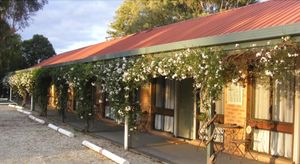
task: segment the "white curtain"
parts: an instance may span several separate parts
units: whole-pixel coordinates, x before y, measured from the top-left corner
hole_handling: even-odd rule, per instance
[[[218,101],[215,102],[216,112],[218,114],[224,114],[224,96],[222,95],[224,95],[222,92],[221,97]]]
[[[105,117],[112,119],[115,119],[114,111],[112,110],[111,110],[110,106],[105,106]]]
[[[274,86],[274,93],[273,108],[273,112],[272,117],[274,121],[287,122],[292,123],[293,121],[294,100],[294,84],[292,79],[291,81],[287,81],[281,84],[275,83]]]
[[[224,137],[223,139],[224,133],[224,129],[219,127],[215,127],[215,131],[216,139],[215,137],[214,141],[217,142],[223,143],[224,141]]]
[[[267,130],[254,129],[253,135],[254,139],[253,144],[253,150],[260,152],[269,153],[269,140],[270,132]]]
[[[171,132],[173,132],[173,117],[171,116],[164,116],[164,131]]]
[[[257,81],[255,85],[255,102],[254,117],[258,119],[264,119],[269,120],[270,118],[269,108],[270,106],[270,90],[265,86],[258,80]]]
[[[155,126],[155,129],[160,130],[162,130],[162,115],[156,114],[155,115],[155,124],[154,122]]]
[[[175,107],[175,81],[173,80],[166,80],[165,83],[165,108],[170,109],[174,109]]]
[[[291,134],[282,133],[278,132],[271,132],[271,148],[270,146],[271,151],[271,155],[282,156],[289,158],[293,157],[292,156],[292,143],[293,139]]]

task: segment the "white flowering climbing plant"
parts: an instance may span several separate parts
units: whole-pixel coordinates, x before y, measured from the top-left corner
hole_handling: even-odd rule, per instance
[[[92,96],[92,90],[95,86],[99,86],[101,93],[106,94],[110,105],[117,117],[123,117],[128,114],[134,119],[133,115],[139,112],[139,102],[133,99],[135,91],[144,84],[150,82],[152,78],[162,77],[179,81],[188,78],[194,79],[194,88],[200,92],[200,97],[203,108],[208,109],[211,107],[211,103],[216,100],[222,92],[223,87],[229,82],[238,83],[246,83],[249,77],[260,77],[267,76],[277,80],[286,80],[288,76],[294,76],[294,70],[299,68],[300,63],[299,54],[299,45],[291,40],[289,37],[284,37],[282,43],[275,45],[269,45],[262,48],[241,49],[229,52],[214,48],[207,48],[187,49],[173,52],[169,52],[157,54],[151,54],[128,58],[119,58],[89,63],[84,63],[58,67],[54,68],[47,68],[47,71],[41,71],[50,76],[53,82],[57,87],[57,92],[66,94],[67,93],[58,91],[65,87],[58,87],[63,85],[74,88],[76,99],[78,102],[78,109],[76,110],[80,118],[89,119],[93,117],[93,103],[90,101]],[[32,93],[37,78],[34,71],[22,71],[9,76],[8,81],[10,85],[17,89],[19,93],[24,92]]]
[[[295,42],[292,41],[290,37],[283,37],[281,43],[275,45],[271,45],[261,48],[254,48],[242,51],[236,52],[226,57],[225,61],[231,67],[230,71],[232,71],[232,82],[235,83],[240,82],[245,83],[249,78],[259,78],[266,79],[267,85],[269,85],[269,79],[274,80],[280,82],[291,79],[295,76],[295,70],[299,69],[300,63],[300,58],[299,54],[300,52],[299,45]],[[229,75],[229,72],[225,74]]]
[[[143,56],[137,59],[134,65],[126,71],[123,75],[123,81],[127,83],[129,88],[137,88],[146,83],[151,79],[161,76],[165,77],[166,79],[183,80],[187,78],[192,78],[194,81],[194,86],[195,90],[200,90],[201,94],[201,102],[204,107],[209,108],[212,98],[216,99],[221,92],[224,85],[226,84],[227,80],[224,75],[226,65],[222,61],[225,55],[224,51],[216,49],[210,49],[188,49],[183,51],[177,52],[171,52],[158,55],[151,55]]]

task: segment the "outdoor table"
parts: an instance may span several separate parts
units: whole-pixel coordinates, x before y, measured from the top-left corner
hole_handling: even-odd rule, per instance
[[[219,134],[223,134],[223,136],[222,149],[219,151],[224,151],[225,149],[225,141],[224,143],[225,138],[229,138],[229,142],[226,143],[229,144],[231,140],[236,139],[236,136],[237,138],[239,132],[242,127],[236,124],[223,124],[215,123],[215,125],[216,127],[224,129],[224,132],[223,133],[219,133]],[[230,151],[230,149],[227,150]]]

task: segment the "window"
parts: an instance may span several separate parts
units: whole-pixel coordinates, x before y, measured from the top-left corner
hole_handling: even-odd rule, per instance
[[[282,83],[274,82],[273,86],[267,87],[265,83],[264,83],[260,80],[256,80],[255,85],[255,90],[254,88],[255,95],[254,100],[255,98],[254,111],[254,118],[259,119],[270,120],[274,121],[283,122],[293,123],[294,98],[294,89],[293,80],[286,82]]]
[[[254,135],[253,150],[260,152],[267,153],[276,156],[282,156],[287,158],[291,158],[292,156],[292,135],[287,133],[276,132],[267,130],[255,129],[254,131]]]
[[[155,114],[155,129],[158,130],[162,130],[167,132],[171,132],[172,133],[174,128],[173,125],[174,121],[173,123],[173,118],[172,116],[168,116],[164,115],[166,116],[159,114]]]
[[[292,158],[293,135],[293,131],[291,127],[293,127],[294,96],[294,79],[288,80],[281,83],[275,81],[256,79],[255,80],[252,94],[254,99],[252,114],[250,122],[251,126],[256,128],[254,131],[253,140],[254,138],[253,150],[270,154],[274,156],[282,156],[288,158]]]
[[[154,94],[154,117],[154,129],[169,132],[173,133],[174,129],[174,119],[175,99],[175,81],[173,80],[168,80],[163,78],[159,78],[154,80],[154,90],[153,88]]]
[[[238,105],[242,105],[243,95],[243,87],[239,85],[234,84],[230,84],[227,90],[227,104]]]
[[[174,109],[175,107],[175,81],[173,80],[167,80],[162,78],[158,78],[160,79],[157,79],[155,94],[155,106],[157,107],[169,109]]]

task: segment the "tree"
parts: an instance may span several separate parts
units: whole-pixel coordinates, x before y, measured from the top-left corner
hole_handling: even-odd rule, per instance
[[[9,25],[11,29],[17,30],[21,29],[27,26],[28,26],[28,21],[32,15],[43,7],[47,2],[47,0],[1,0],[0,3],[0,20],[2,20],[1,24],[4,22]]]
[[[24,63],[24,59],[21,52],[21,37],[15,33],[16,31],[24,28],[28,26],[28,22],[31,16],[36,12],[41,9],[47,2],[47,0],[0,0],[0,79],[2,79],[5,74],[11,71],[25,67]],[[0,82],[0,96],[3,95],[2,87]]]
[[[6,93],[6,89],[3,88],[1,79],[5,76],[6,73],[12,71],[22,68],[26,67],[25,66],[24,58],[23,58],[21,50],[21,45],[22,41],[21,40],[21,36],[17,34],[9,34],[11,35],[7,35],[2,43],[1,45],[0,43],[0,97],[3,97]]]
[[[47,38],[42,35],[35,34],[32,39],[27,40],[23,41],[22,46],[22,52],[28,67],[32,66],[42,61],[51,57],[56,54],[52,45]]]
[[[134,33],[148,29],[177,22],[184,20],[225,10],[246,5],[252,3],[254,3],[258,0],[179,0],[175,1],[171,0],[155,0],[157,1],[149,0],[125,0],[118,10],[116,11],[115,20],[110,24],[110,28],[107,33],[112,37],[118,37]]]

